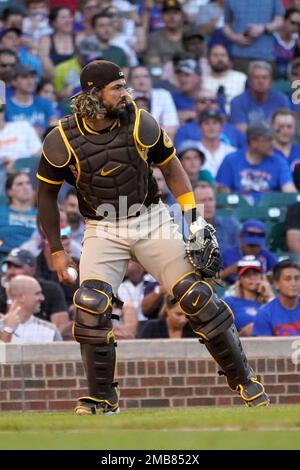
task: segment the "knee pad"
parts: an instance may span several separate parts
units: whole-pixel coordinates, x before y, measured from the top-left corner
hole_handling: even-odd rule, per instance
[[[74,329],[73,331],[74,337],[80,344],[108,344],[114,341],[114,337],[112,331],[112,318],[119,318],[112,314],[112,286],[104,281],[94,280],[84,280],[79,289],[75,292],[73,301],[75,306],[77,307],[75,317]]]
[[[202,280],[201,276],[196,273],[188,273],[175,283],[172,289],[174,297],[179,304],[182,310],[188,318],[194,332],[205,340],[208,341],[218,335],[222,332],[227,330],[233,323],[233,316],[229,307],[221,300],[216,296],[211,286],[206,282]]]

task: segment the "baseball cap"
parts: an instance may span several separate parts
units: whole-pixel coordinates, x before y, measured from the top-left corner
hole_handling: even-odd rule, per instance
[[[192,26],[184,30],[182,37],[182,40],[185,41],[196,37],[202,39],[200,40],[204,40],[204,38],[203,34],[200,33],[198,28],[196,26]]]
[[[201,123],[210,119],[215,119],[222,123],[223,123],[223,117],[221,112],[217,109],[207,109],[199,114],[198,119],[199,122]]]
[[[205,161],[205,155],[201,148],[201,146],[199,142],[194,140],[186,140],[181,142],[177,149],[177,155],[179,159],[182,157],[183,153],[189,150],[193,150],[197,151],[203,164]]]
[[[19,267],[23,267],[24,265],[35,266],[36,262],[35,258],[30,251],[21,249],[20,248],[16,248],[12,250],[11,250],[7,257],[4,261],[4,263],[10,263],[14,265]]]
[[[18,63],[14,66],[13,70],[14,74],[15,77],[20,76],[25,77],[29,75],[36,75],[36,71],[31,67],[27,64],[22,63]]]
[[[182,11],[182,7],[180,3],[176,0],[164,0],[163,3],[162,8],[162,12],[167,12],[165,11],[173,10]]]
[[[253,256],[246,256],[239,260],[237,265],[238,267],[238,276],[242,276],[247,270],[252,269],[253,269],[259,272],[262,272],[262,266],[259,260],[257,259]]]
[[[267,122],[263,121],[256,121],[248,126],[246,134],[247,138],[248,141],[259,138],[272,139],[274,136],[274,131],[273,129]]]
[[[94,60],[87,64],[82,70],[80,75],[80,79],[81,87],[83,92],[87,91],[94,87],[103,88],[110,83],[117,80],[124,78],[124,74],[121,69],[118,65],[112,62],[104,60]]]
[[[192,59],[184,59],[179,61],[178,61],[175,66],[175,72],[177,73],[181,72],[189,75],[194,73],[199,75],[201,74],[201,70],[196,60]]]
[[[87,37],[81,41],[78,47],[78,50],[81,55],[85,56],[88,62],[97,58],[99,59],[100,58],[102,53],[101,52],[99,43],[96,37]]]
[[[254,219],[250,219],[244,223],[242,227],[240,235],[242,243],[249,245],[257,245],[261,247],[265,246],[266,236],[266,227],[264,223],[258,220]]]

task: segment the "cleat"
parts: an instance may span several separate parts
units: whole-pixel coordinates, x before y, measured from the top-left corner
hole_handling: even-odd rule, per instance
[[[117,403],[113,404],[105,400],[95,400],[91,398],[84,398],[78,400],[77,405],[74,410],[76,415],[99,415],[117,414],[121,411]]]
[[[270,400],[264,389],[263,385],[258,381],[256,377],[251,377],[247,383],[243,385],[237,385],[236,390],[244,401],[247,407],[256,407],[269,406]]]

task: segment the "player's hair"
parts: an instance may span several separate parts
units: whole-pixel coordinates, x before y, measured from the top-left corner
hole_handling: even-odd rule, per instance
[[[103,119],[106,115],[106,108],[102,104],[99,98],[96,94],[97,89],[96,87],[87,92],[81,92],[71,98],[71,108],[73,112],[83,117],[90,119]]]

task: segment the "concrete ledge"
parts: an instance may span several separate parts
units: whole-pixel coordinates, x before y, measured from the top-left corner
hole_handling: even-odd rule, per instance
[[[196,339],[166,340],[140,340],[120,341],[118,344],[118,358],[121,360],[174,359],[210,359],[211,357],[205,347],[199,343]],[[58,343],[35,344],[12,344],[0,343],[0,364],[29,363],[79,361],[81,360],[79,344],[75,342],[56,342]],[[254,358],[290,358],[297,348],[300,352],[300,337],[293,337],[289,338],[246,338],[242,340],[245,351],[249,359]]]

